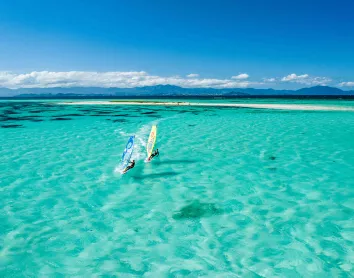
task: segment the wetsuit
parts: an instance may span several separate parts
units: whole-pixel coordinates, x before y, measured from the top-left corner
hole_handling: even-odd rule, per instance
[[[153,154],[152,153],[149,159],[150,160],[154,157],[159,155],[159,153],[157,149]]]
[[[129,162],[132,164],[130,165],[127,167],[126,166],[125,172],[129,170],[130,169],[131,169],[135,166],[135,162]]]

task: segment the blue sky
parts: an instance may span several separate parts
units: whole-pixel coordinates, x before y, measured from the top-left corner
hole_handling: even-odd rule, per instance
[[[134,0],[110,1],[47,1],[2,0],[0,6],[0,87],[47,87],[60,85],[69,86],[131,86],[163,84],[170,83],[182,86],[228,87],[297,88],[318,85],[340,86],[344,89],[354,89],[354,1],[329,1],[307,0],[287,1],[283,0],[215,1],[202,0],[176,1],[138,1]]]

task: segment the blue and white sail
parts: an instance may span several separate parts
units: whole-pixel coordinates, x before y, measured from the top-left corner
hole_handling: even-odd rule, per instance
[[[126,146],[122,155],[121,164],[121,169],[124,170],[128,165],[130,160],[133,153],[134,148],[134,144],[135,136],[131,136],[128,141]]]

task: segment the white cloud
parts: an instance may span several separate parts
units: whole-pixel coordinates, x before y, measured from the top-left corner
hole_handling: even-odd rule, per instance
[[[296,75],[294,72],[293,74],[289,74],[289,75],[282,78],[281,81],[286,82],[293,82],[308,85],[326,85],[333,80],[329,79],[331,78],[323,77],[312,77],[307,74],[300,75]]]
[[[278,79],[274,78],[263,78],[263,81],[266,82],[274,82]]]
[[[199,77],[199,74],[190,74],[186,76],[189,78],[195,78]]]
[[[20,74],[9,72],[0,72],[0,87],[15,88],[41,88],[64,87],[79,87],[77,86],[88,87],[92,86],[97,87],[113,87],[128,88],[144,86],[163,85],[169,84],[189,88],[195,87],[210,88],[242,88],[259,83],[242,80],[203,78],[197,78],[195,75],[194,78],[184,78],[177,76],[164,77],[151,75],[143,71],[119,72],[95,72],[73,71],[66,72],[32,71],[34,72]]]
[[[251,86],[258,86],[270,83],[275,84],[279,82],[294,82],[299,84],[312,85],[325,85],[333,80],[325,77],[313,77],[306,74],[301,75],[291,74],[282,78],[277,77],[273,78],[264,78],[258,82],[253,82],[246,80],[249,76],[245,73],[225,79],[209,78],[201,78],[196,74],[190,74],[185,77],[177,76],[163,76],[151,75],[144,71],[112,72],[96,72],[74,71],[63,72],[35,71],[27,73],[17,73],[5,71],[0,72],[0,87],[13,88],[41,88],[64,87],[112,87],[127,88],[158,85],[167,85],[167,84],[179,86],[186,88],[192,88],[196,87],[205,88],[243,88]],[[354,82],[341,82],[339,86],[354,86]]]
[[[323,86],[328,84],[328,83],[332,82],[332,79],[325,77],[315,77],[311,79],[310,79],[308,84],[311,85],[319,85]]]
[[[354,82],[341,82],[339,85],[339,86],[344,87],[354,87]]]
[[[291,74],[287,76],[282,78],[281,81],[290,81],[303,80],[309,77],[309,75],[307,74],[301,75],[297,75],[294,73],[292,74]]]
[[[232,79],[240,80],[249,78],[249,75],[245,73],[241,73],[243,74],[240,74],[236,76],[232,76]]]

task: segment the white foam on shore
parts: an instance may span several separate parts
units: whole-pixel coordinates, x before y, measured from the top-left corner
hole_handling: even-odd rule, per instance
[[[323,105],[314,105],[292,104],[261,104],[239,103],[205,103],[183,102],[123,102],[113,101],[115,102],[107,101],[81,101],[77,102],[63,102],[58,104],[65,105],[139,105],[162,106],[190,106],[213,107],[227,107],[250,108],[266,109],[289,110],[296,110],[319,111],[354,111],[354,107],[327,106]]]

